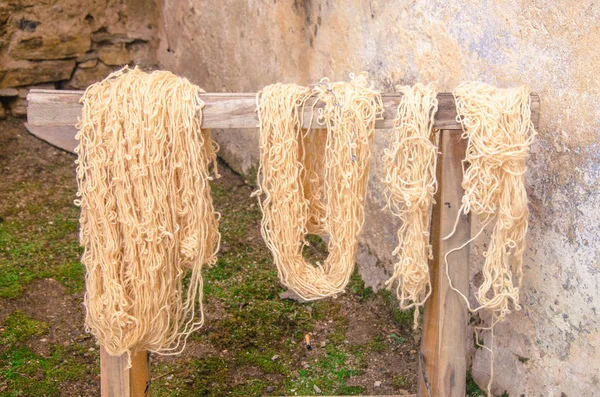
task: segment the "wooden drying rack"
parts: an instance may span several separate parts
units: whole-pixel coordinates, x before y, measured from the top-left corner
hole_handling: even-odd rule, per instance
[[[430,265],[432,293],[425,305],[418,389],[418,397],[464,397],[466,384],[466,365],[468,312],[459,296],[450,289],[442,259],[448,251],[459,246],[470,238],[470,216],[463,216],[452,237],[447,240],[441,238],[451,232],[460,207],[463,191],[461,187],[462,175],[462,161],[465,157],[466,141],[461,138],[461,126],[456,120],[455,102],[452,93],[439,93],[434,127],[442,131],[439,142],[440,156],[437,169],[438,189],[433,210],[431,240],[434,258]],[[84,92],[31,89],[27,97],[28,106],[26,127],[31,133],[56,146],[72,152],[77,143],[75,137],[77,120],[81,113],[82,105],[78,102]],[[101,346],[101,397],[136,397],[149,395],[149,365],[147,352],[140,352],[132,357],[132,367],[127,369],[126,357],[111,357]],[[257,128],[256,93],[204,93],[199,96],[204,103],[202,128],[233,129]],[[449,272],[455,287],[467,295],[469,284],[468,247],[453,254],[453,260]],[[382,94],[384,109],[383,119],[376,122],[376,129],[391,129],[402,94]],[[538,95],[531,94],[532,119],[537,128],[540,112],[540,100]],[[313,114],[308,105],[303,118],[304,127],[310,127]]]

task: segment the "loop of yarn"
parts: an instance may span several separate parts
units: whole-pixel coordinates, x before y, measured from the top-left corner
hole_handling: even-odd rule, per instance
[[[384,110],[380,95],[369,87],[365,75],[359,75],[350,82],[329,83],[325,78],[313,89],[290,84],[277,84],[265,87],[258,95],[257,101],[260,124],[260,143],[261,161],[258,173],[260,205],[263,213],[262,235],[273,255],[281,283],[306,300],[315,300],[343,292],[354,269],[359,234],[364,221],[364,206],[375,123]],[[314,267],[303,258],[302,251],[308,233],[329,234],[327,261]],[[303,110],[309,98],[314,95],[325,105],[319,112],[318,120],[326,129],[326,135],[318,130],[302,132]]]
[[[384,182],[386,186],[387,207],[400,219],[401,225],[397,233],[399,243],[393,253],[397,258],[392,275],[386,284],[389,289],[394,288],[402,310],[414,307],[414,328],[418,326],[419,307],[423,305],[431,293],[431,285],[429,267],[429,260],[433,258],[429,237],[430,217],[435,193],[437,189],[436,170],[438,148],[435,143],[434,117],[438,107],[437,92],[437,84],[431,83],[427,85],[401,86],[396,88],[403,94],[394,123],[393,136],[390,147],[384,151]]]
[[[188,335],[202,326],[204,319],[202,308],[202,265],[215,263],[219,243],[218,214],[214,211],[210,191],[209,167],[212,163],[216,174],[216,146],[211,139],[209,130],[201,130],[203,104],[198,95],[202,90],[185,79],[163,71],[148,73],[126,67],[88,88],[82,98],[83,112],[79,123],[77,172],[78,190],[76,203],[81,206],[80,241],[84,248],[82,261],[86,268],[86,326],[110,355],[130,354],[138,350],[147,350],[161,354],[177,354],[183,350]]]

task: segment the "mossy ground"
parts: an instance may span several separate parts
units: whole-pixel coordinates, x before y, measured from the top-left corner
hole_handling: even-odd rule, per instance
[[[302,304],[279,296],[282,291],[271,257],[260,236],[260,211],[251,195],[253,188],[222,165],[223,177],[212,184],[215,206],[223,215],[221,219],[222,246],[217,264],[205,271],[205,327],[191,337],[183,355],[170,357],[152,355],[153,396],[234,396],[344,394],[394,394],[402,390],[415,391],[418,341],[412,330],[412,313],[399,312],[391,293],[374,293],[354,274],[347,293],[337,298]],[[90,335],[84,332],[82,307],[84,270],[78,260],[81,253],[77,240],[78,210],[72,203],[75,196],[74,156],[55,149],[27,135],[20,119],[0,122],[0,396],[59,395],[98,395],[98,349]],[[318,260],[326,254],[321,239],[311,237],[306,256]],[[311,338],[311,351],[305,344],[305,335]]]
[[[467,372],[466,394],[466,397],[483,397],[486,395],[475,382],[472,376],[471,372]]]

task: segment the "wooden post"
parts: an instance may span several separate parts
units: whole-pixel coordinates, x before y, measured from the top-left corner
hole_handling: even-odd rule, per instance
[[[462,178],[462,161],[465,157],[466,141],[461,139],[462,130],[442,130],[439,146],[441,153],[437,169],[438,190],[432,218],[432,242],[434,259],[430,267],[432,287],[432,293],[424,307],[424,320],[421,350],[423,354],[419,374],[418,397],[464,397],[466,385],[466,345],[467,311],[465,304],[457,293],[450,289],[443,257],[451,249],[461,245],[470,238],[470,216],[462,216],[453,236],[445,241],[441,239],[451,233],[460,207],[463,191],[461,186]],[[468,288],[469,269],[468,264],[469,251],[468,246],[460,251],[452,254],[449,261],[449,274],[452,279],[453,285],[466,295]],[[427,376],[426,382],[423,374]]]
[[[107,353],[105,349],[101,345],[100,352],[101,378],[101,397],[139,397],[150,396],[150,387],[146,390],[149,378],[148,352],[144,351],[135,353],[131,358],[131,368],[127,368],[127,355],[116,356],[112,356]]]

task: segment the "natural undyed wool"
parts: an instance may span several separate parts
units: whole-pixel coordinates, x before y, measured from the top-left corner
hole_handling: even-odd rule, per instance
[[[313,89],[292,85],[275,84],[264,88],[258,95],[257,100],[260,125],[260,143],[261,161],[258,174],[260,206],[263,212],[262,235],[273,256],[281,282],[305,300],[314,300],[343,292],[354,269],[358,238],[364,219],[364,205],[375,122],[381,115],[383,110],[380,95],[367,85],[366,76],[360,75],[348,82],[330,83],[325,78]],[[328,247],[329,255],[323,264],[312,265],[303,258],[302,251],[308,233],[329,235]],[[307,101],[313,94],[324,103],[316,122],[326,128],[325,141],[319,131],[302,131],[302,114]]]
[[[201,130],[203,102],[199,98],[200,88],[168,72],[158,71],[149,74],[136,69],[124,68],[88,88],[82,98],[83,110],[79,125],[77,172],[79,204],[81,208],[80,225],[80,241],[84,248],[82,261],[86,268],[86,326],[110,355],[130,354],[138,350],[147,350],[162,354],[177,354],[184,348],[187,336],[203,325],[202,294],[202,265],[214,263],[219,244],[218,215],[214,210],[210,193],[209,165],[216,167],[215,147],[208,130]]]
[[[384,182],[386,186],[387,207],[400,219],[401,225],[397,233],[399,242],[393,253],[397,258],[392,276],[385,284],[390,288],[394,287],[402,310],[414,307],[414,327],[418,327],[419,307],[423,305],[431,293],[431,285],[429,267],[429,260],[433,259],[429,236],[430,219],[435,193],[437,189],[436,173],[437,155],[436,136],[433,126],[438,104],[437,96],[438,90],[435,82],[427,85],[401,86],[397,87],[398,91],[403,94],[394,123],[393,137],[389,148],[384,151]]]
[[[474,294],[479,306],[473,309],[466,297],[456,289],[466,302],[470,311],[474,312],[485,309],[491,313],[492,320],[489,327],[475,327],[479,329],[492,329],[491,339],[493,347],[493,326],[499,321],[503,321],[512,310],[520,310],[519,291],[523,276],[523,257],[529,212],[525,181],[526,163],[532,143],[536,134],[531,120],[530,91],[527,87],[501,89],[479,82],[467,82],[457,87],[454,92],[457,111],[457,119],[463,126],[463,138],[468,140],[465,162],[468,166],[463,177],[462,186],[465,191],[462,201],[461,211],[465,214],[472,212],[477,215],[484,226],[473,238],[462,246],[447,253],[445,260],[447,271],[449,255],[479,236],[488,225],[494,226],[484,255],[485,261],[482,269],[483,281]],[[489,393],[493,376],[493,366],[488,387]],[[491,361],[493,365],[493,350],[484,346],[492,354]]]

